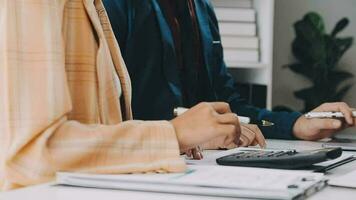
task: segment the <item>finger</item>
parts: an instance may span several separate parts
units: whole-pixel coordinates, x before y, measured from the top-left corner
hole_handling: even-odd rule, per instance
[[[187,152],[186,150],[186,156],[188,157],[192,157],[192,150],[188,150]]]
[[[192,158],[194,159],[198,159],[197,156],[198,158],[197,153],[197,149],[195,148],[191,150]]]
[[[246,146],[249,146],[255,139],[255,133],[250,129],[249,129],[247,125],[243,125],[245,126],[241,126],[242,130],[242,132],[241,136],[244,136],[245,140],[245,142],[247,142]]]
[[[236,139],[235,141],[235,137],[227,136],[224,141],[224,144],[223,144],[225,148],[235,143]]]
[[[343,114],[347,123],[350,125],[353,125],[354,120],[352,112],[352,109],[345,103],[341,103],[340,108],[340,110]]]
[[[261,148],[265,148],[266,146],[266,141],[264,136],[258,126],[254,125],[250,125],[246,126],[243,126],[247,129],[251,131],[249,132],[253,132],[255,137],[253,140],[253,142],[256,141],[259,145]]]
[[[259,128],[258,129],[255,133],[256,133],[256,137],[255,139],[261,148],[266,148],[267,144],[266,146],[266,141],[264,136]]]
[[[266,140],[263,134],[259,128],[258,127],[258,131],[256,133],[256,139],[258,143],[261,148],[266,148],[267,144],[266,145]]]
[[[315,109],[315,111],[328,112],[333,112],[331,111],[338,112],[342,112],[344,116],[347,123],[351,125],[353,124],[353,121],[352,110],[346,103],[342,102],[337,102],[339,103],[325,103],[323,104],[319,107]]]
[[[212,102],[214,103],[210,103],[213,108],[217,113],[222,114],[227,113],[231,113],[231,111],[230,107],[228,103],[220,102]]]
[[[254,140],[251,144],[250,146],[254,146],[259,145],[257,141],[258,140]]]
[[[238,146],[241,147],[245,147],[249,145],[250,143],[249,139],[244,135],[243,134],[240,136],[240,140]]]
[[[248,129],[248,133],[247,131],[245,135],[248,139],[249,140],[249,144],[247,145],[249,145],[255,140],[256,136],[256,134],[252,131]]]
[[[240,125],[237,115],[234,113],[224,113],[226,114],[221,114],[217,117],[219,122],[219,123],[224,124],[229,124],[238,125],[238,126]]]
[[[219,134],[220,132],[220,136],[224,137],[223,142],[224,145],[227,146],[233,142],[238,136],[237,134],[236,134],[238,130],[239,132],[239,127],[236,127],[236,125],[228,124],[219,124],[217,130]]]
[[[236,148],[236,145],[238,146],[240,143],[240,134],[239,136],[235,138],[233,142],[235,145],[235,147],[232,148]],[[233,145],[234,144],[230,145],[233,146]]]
[[[193,149],[192,150],[193,159],[199,160],[202,159],[200,152],[197,148]]]
[[[234,141],[232,141],[236,144],[238,144],[239,139],[241,134],[241,129],[239,121],[237,115],[233,113],[226,113],[217,116],[218,122],[221,124],[229,124],[234,126]]]
[[[320,112],[335,111],[339,111],[337,104],[338,103],[325,103],[321,105],[312,111]]]
[[[239,120],[234,117],[235,114],[225,114],[218,116],[218,118],[219,121],[223,121],[227,122],[225,124],[221,123],[217,126],[225,133],[223,134],[228,135],[234,139],[239,138],[241,133],[241,127],[238,121]]]
[[[223,145],[225,149],[227,147],[225,146],[229,146],[234,140],[230,139],[232,138],[228,136],[226,136],[224,140],[224,141]]]
[[[203,154],[201,153],[203,152],[199,152],[200,158],[200,160],[204,158]]]
[[[234,125],[218,125],[218,127],[215,132],[217,133],[216,138],[215,136],[214,140],[218,138],[221,140],[219,147],[221,146],[225,146],[229,141],[234,141],[234,139],[232,135],[232,130],[228,127],[232,127]]]
[[[342,126],[342,122],[340,120],[334,119],[314,119],[311,121],[310,122],[313,129],[319,132],[319,131],[324,130],[336,130],[341,128]]]
[[[200,150],[198,153],[200,157],[200,159],[204,159],[202,158],[204,157],[202,152]]]

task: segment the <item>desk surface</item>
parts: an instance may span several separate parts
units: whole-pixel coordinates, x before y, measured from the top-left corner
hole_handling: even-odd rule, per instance
[[[21,199],[52,200],[94,200],[98,199],[113,200],[124,199],[147,200],[155,199],[176,200],[184,199],[197,200],[209,200],[232,199],[230,198],[224,198],[200,196],[169,194],[130,191],[110,190],[105,190],[81,188],[58,186],[51,184],[47,184],[31,187],[30,187],[0,194],[0,200],[17,200]],[[352,189],[333,187],[328,186],[327,188],[309,198],[309,199],[314,200],[337,199],[337,200],[348,199],[354,199],[356,196],[356,189]],[[281,148],[303,150],[313,149],[322,147],[320,142],[292,141],[268,140],[267,143],[269,148]],[[342,175],[356,169],[356,161],[352,162],[334,169],[328,172],[327,176],[330,177]]]

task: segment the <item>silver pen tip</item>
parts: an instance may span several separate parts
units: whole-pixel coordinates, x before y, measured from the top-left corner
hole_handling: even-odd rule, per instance
[[[177,117],[178,115],[178,109],[176,108],[175,107],[173,113],[174,117]]]
[[[265,127],[272,126],[275,124],[269,121],[263,120],[261,120],[262,124],[262,126],[267,126]]]

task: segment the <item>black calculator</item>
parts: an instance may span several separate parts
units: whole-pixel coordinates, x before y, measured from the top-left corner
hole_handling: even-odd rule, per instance
[[[282,151],[276,150],[260,150],[256,149],[246,150],[242,150],[236,153],[221,157],[216,160],[219,165],[237,166],[254,167],[268,168],[283,169],[297,169],[306,168],[318,163],[338,158],[342,155],[342,148],[324,148],[320,149],[308,151],[301,151],[299,152],[295,150]]]

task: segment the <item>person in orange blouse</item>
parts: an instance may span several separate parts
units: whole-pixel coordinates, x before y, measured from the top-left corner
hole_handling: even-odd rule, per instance
[[[226,103],[201,103],[180,116],[170,121],[132,121],[130,80],[118,46],[101,0],[46,0],[19,1],[7,0],[0,0],[0,179],[0,191],[52,181],[56,171],[75,171],[91,173],[133,173],[156,172],[180,172],[185,170],[185,163],[180,157],[180,153],[216,138],[222,139],[226,145],[238,142],[240,131],[239,122]]]

